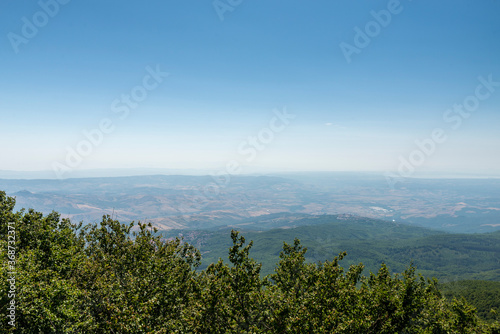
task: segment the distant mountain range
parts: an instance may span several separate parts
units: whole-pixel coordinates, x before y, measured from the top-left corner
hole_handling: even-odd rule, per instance
[[[154,175],[118,177],[82,178],[59,180],[35,179],[0,179],[0,189],[17,198],[17,208],[30,208],[47,213],[54,210],[75,221],[91,222],[100,221],[103,214],[108,214],[122,221],[151,221],[162,230],[175,229],[205,229],[219,226],[251,224],[260,219],[267,219],[271,214],[316,215],[332,215],[345,214],[432,228],[450,232],[487,232],[500,230],[500,179],[404,179],[391,189],[383,176],[365,173],[340,173],[295,173],[261,176],[221,176],[216,178],[209,176],[175,175]],[[285,224],[294,224],[291,220]]]
[[[64,178],[70,178],[117,177],[135,176],[138,175],[208,175],[212,170],[180,169],[152,168],[117,168],[113,169],[93,169],[68,171]],[[58,179],[58,176],[53,170],[29,171],[0,170],[0,179]]]

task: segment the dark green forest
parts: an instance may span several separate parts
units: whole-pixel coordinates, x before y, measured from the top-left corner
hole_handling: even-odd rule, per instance
[[[293,222],[305,225],[294,228],[278,228],[258,231],[248,229],[240,231],[255,244],[252,250],[252,257],[263,264],[261,272],[265,275],[273,273],[284,241],[292,241],[296,236],[307,249],[306,261],[311,262],[325,261],[345,250],[349,255],[343,261],[344,265],[350,265],[362,262],[365,268],[363,274],[368,275],[370,271],[377,271],[383,261],[394,272],[402,272],[411,262],[418,268],[418,272],[428,277],[435,277],[444,282],[463,280],[491,280],[500,281],[500,232],[477,234],[451,234],[414,226],[360,217],[353,217],[348,220],[339,220],[337,216],[324,215],[306,218]],[[232,228],[226,228],[221,230],[175,231],[168,231],[168,236],[173,237],[182,235],[187,242],[195,245],[202,252],[203,258],[200,268],[204,269],[209,264],[227,256],[227,250],[231,245],[231,241],[228,237]]]
[[[467,280],[465,281],[457,281],[445,283],[440,285],[440,289],[448,300],[452,300],[454,298],[463,298],[476,307],[479,317],[488,321],[500,321],[500,282],[494,281]]]
[[[0,191],[0,245],[2,261],[0,284],[1,333],[26,333],[500,333],[500,323],[479,318],[477,310],[465,298],[483,298],[480,292],[458,298],[452,297],[464,292],[464,288],[447,284],[443,294],[437,279],[424,278],[410,262],[400,273],[394,274],[381,261],[375,273],[363,274],[364,266],[360,263],[343,268],[345,252],[324,261],[306,261],[307,249],[296,237],[290,244],[281,242],[278,260],[272,273],[262,276],[262,264],[252,258],[253,242],[249,242],[237,231],[230,231],[227,236],[229,243],[226,262],[220,259],[200,270],[201,254],[198,249],[178,238],[166,240],[151,224],[125,224],[106,216],[98,223],[86,225],[72,223],[55,212],[47,215],[31,210],[14,211],[15,200]],[[489,289],[488,285],[479,285],[481,292]]]

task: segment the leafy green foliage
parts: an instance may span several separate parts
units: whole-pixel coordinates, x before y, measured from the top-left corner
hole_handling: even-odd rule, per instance
[[[76,225],[54,213],[45,216],[32,210],[13,212],[14,200],[0,191],[0,243],[2,260],[7,258],[8,223],[14,223],[16,230],[16,328],[12,327],[3,316],[0,325],[0,332],[45,333],[412,333],[499,333],[499,323],[487,324],[480,321],[474,308],[462,299],[449,301],[440,294],[435,281],[416,275],[414,266],[409,266],[403,273],[392,275],[384,263],[377,272],[363,277],[363,264],[353,264],[346,270],[339,265],[347,253],[341,253],[331,261],[312,263],[306,261],[306,250],[296,238],[292,246],[284,242],[274,274],[261,278],[261,264],[250,257],[253,242],[248,242],[236,231],[231,232],[232,245],[229,249],[228,264],[220,259],[201,271],[196,270],[200,263],[200,253],[192,246],[178,239],[164,240],[150,224],[123,224],[105,215],[100,223],[86,226]],[[8,284],[9,268],[3,261],[0,273],[0,311],[5,316],[10,301]]]

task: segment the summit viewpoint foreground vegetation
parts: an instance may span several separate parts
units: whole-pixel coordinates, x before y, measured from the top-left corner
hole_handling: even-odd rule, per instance
[[[164,240],[150,224],[124,224],[106,215],[99,224],[74,224],[54,212],[47,215],[31,210],[14,211],[15,199],[0,191],[0,244],[2,263],[0,274],[0,333],[13,333],[500,333],[499,322],[485,322],[478,317],[475,308],[462,299],[449,300],[439,292],[437,281],[417,275],[413,266],[394,276],[383,263],[376,274],[362,276],[363,264],[355,265],[346,270],[339,265],[346,253],[342,253],[330,261],[309,264],[305,259],[306,250],[296,238],[291,245],[285,242],[273,275],[261,277],[261,265],[250,257],[251,244],[235,230],[231,232],[232,246],[229,250],[229,262],[219,261],[197,271],[202,256],[197,249],[179,239]]]

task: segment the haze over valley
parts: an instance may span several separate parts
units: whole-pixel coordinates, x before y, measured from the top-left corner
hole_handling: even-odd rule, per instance
[[[253,224],[252,219],[274,214],[303,215],[347,215],[378,219],[450,232],[480,233],[500,230],[500,179],[400,179],[392,190],[384,176],[373,173],[338,173],[305,173],[257,176],[192,176],[158,175],[126,177],[89,178],[58,180],[34,180],[0,179],[0,188],[16,198],[18,208],[32,208],[47,213],[54,210],[75,222],[82,221],[86,223],[100,221],[103,215],[110,215],[122,221],[138,221],[151,222],[161,230],[193,228],[204,229],[225,225],[246,226]],[[293,219],[287,224],[293,227]]]

